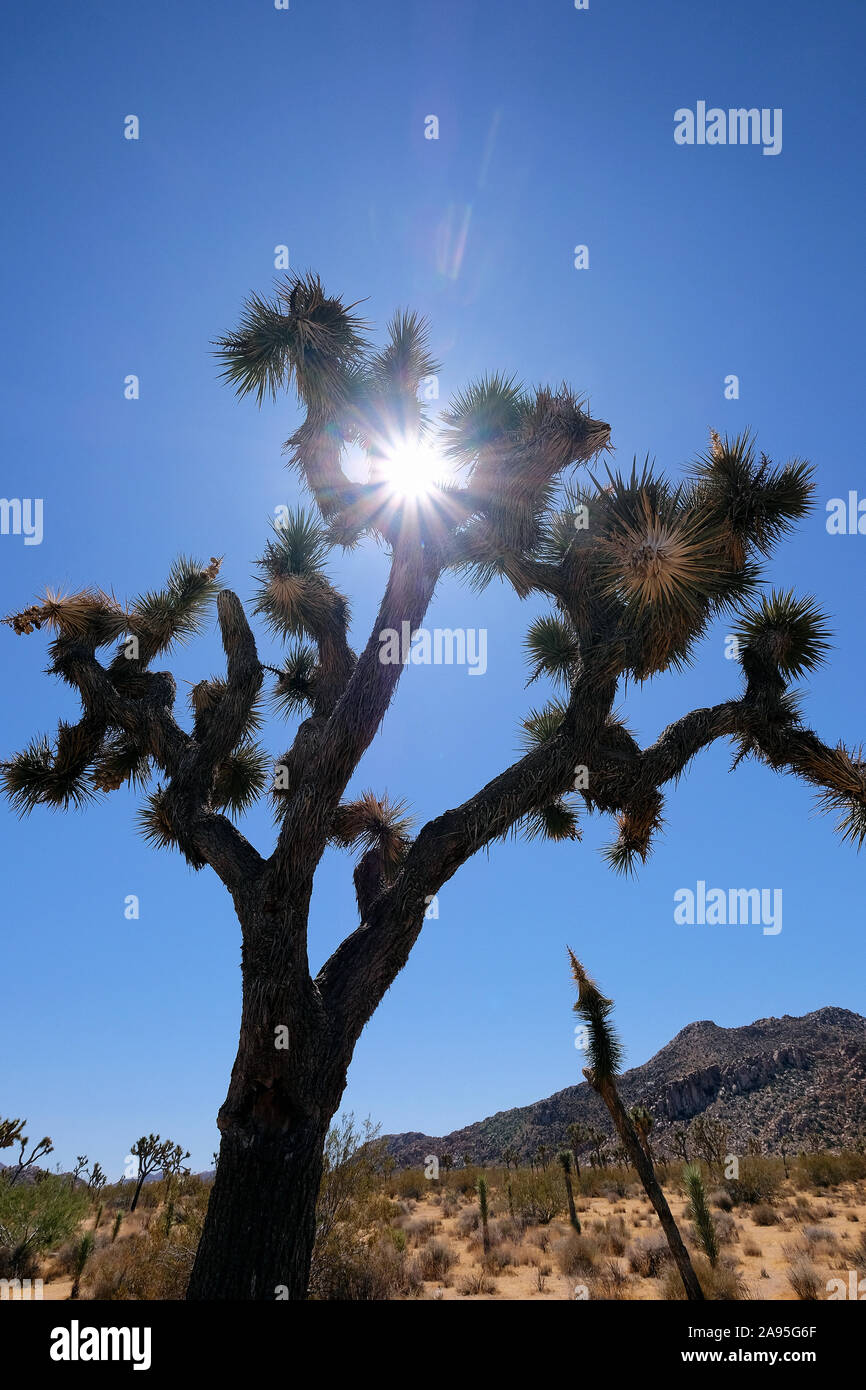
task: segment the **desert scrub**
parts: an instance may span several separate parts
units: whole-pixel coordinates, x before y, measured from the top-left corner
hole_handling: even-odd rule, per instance
[[[423,1281],[442,1281],[457,1261],[456,1255],[441,1241],[433,1239],[419,1251],[417,1258],[417,1265]]]
[[[751,1213],[754,1224],[760,1227],[766,1227],[778,1224],[779,1220],[779,1214],[775,1208],[766,1203],[762,1203],[755,1206]]]
[[[815,1301],[822,1297],[823,1289],[817,1270],[805,1254],[799,1254],[790,1262],[787,1272],[787,1281],[799,1300],[804,1301]]]
[[[752,1155],[748,1155],[740,1160],[738,1178],[726,1180],[724,1185],[735,1205],[743,1204],[754,1205],[770,1203],[776,1196],[784,1180],[784,1167],[781,1159]]]
[[[658,1278],[666,1267],[672,1264],[672,1257],[669,1246],[663,1236],[638,1240],[628,1249],[627,1256],[629,1269],[641,1278]]]
[[[733,1262],[722,1256],[713,1267],[705,1254],[700,1253],[695,1255],[693,1263],[707,1301],[740,1301],[748,1296],[743,1278]],[[661,1296],[663,1300],[685,1300],[685,1290],[676,1268],[669,1268],[664,1275]]]
[[[560,1271],[568,1278],[590,1274],[596,1265],[596,1250],[585,1235],[578,1236],[575,1232],[570,1232],[554,1246],[554,1254]]]
[[[515,1214],[529,1224],[547,1224],[566,1208],[566,1202],[564,1185],[561,1170],[551,1168],[537,1172],[521,1170],[512,1178],[512,1192]]]

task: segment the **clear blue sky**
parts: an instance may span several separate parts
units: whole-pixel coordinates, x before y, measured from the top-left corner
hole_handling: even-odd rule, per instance
[[[258,410],[219,384],[209,343],[235,324],[245,294],[270,288],[276,244],[381,323],[401,304],[430,315],[444,398],[483,370],[515,372],[530,382],[569,380],[612,425],[619,464],[648,452],[674,472],[706,446],[709,426],[733,433],[750,424],[774,461],[804,455],[818,466],[819,509],[772,562],[773,581],[815,593],[834,619],[832,662],[812,680],[805,711],[825,738],[858,743],[864,732],[863,584],[866,536],[828,536],[824,502],[866,486],[862,421],[863,60],[866,10],[854,0],[736,0],[714,7],[683,0],[595,0],[581,13],[567,0],[292,0],[288,13],[263,0],[68,6],[14,6],[4,17],[3,495],[44,498],[44,543],[0,536],[3,610],[21,608],[44,586],[106,585],[123,597],[160,584],[175,553],[225,554],[223,577],[244,596],[274,508],[301,496],[279,453],[298,416],[292,399]],[[358,1048],[344,1105],[392,1130],[442,1132],[580,1080],[564,946],[568,941],[616,999],[630,1065],[639,1064],[694,1018],[729,1026],[833,1004],[864,1012],[863,861],[837,841],[805,786],[752,765],[730,774],[727,747],[703,755],[667,806],[667,832],[636,883],[611,877],[597,851],[613,837],[609,823],[589,821],[582,845],[501,844],[460,870]],[[84,1151],[116,1176],[134,1137],[153,1128],[186,1144],[196,1167],[208,1167],[238,1034],[240,933],[222,885],[135,837],[135,798],[122,792],[81,814],[3,815],[3,1059],[0,1113],[29,1116],[31,1135],[52,1134],[61,1163]],[[355,783],[409,797],[420,819],[459,803],[514,757],[519,716],[545,692],[526,689],[520,643],[534,609],[499,587],[475,597],[449,580],[439,589],[427,625],[488,628],[488,675],[472,680],[459,668],[412,667]],[[68,692],[44,676],[45,640],[3,630],[2,756],[76,712]],[[688,708],[728,697],[738,686],[719,625],[686,678],[665,678],[629,697],[625,708],[643,742]],[[675,925],[672,894],[698,881],[784,890],[784,931]],[[675,146],[673,111],[699,102],[784,109],[783,150]],[[318,873],[310,955],[316,966],[355,922],[349,857],[329,853]],[[337,561],[336,575],[354,597],[355,641],[365,641],[385,569],[371,548]],[[221,669],[212,631],[173,661],[175,675],[192,681]],[[246,832],[266,852],[273,838],[265,808],[247,817]],[[575,244],[590,246],[590,269],[573,269]],[[726,374],[740,376],[740,400],[723,399]],[[125,895],[140,896],[140,920],[124,920]],[[122,138],[127,114],[140,117],[140,141]],[[139,375],[141,399],[124,401],[123,380]],[[440,140],[424,140],[426,115],[439,115]]]

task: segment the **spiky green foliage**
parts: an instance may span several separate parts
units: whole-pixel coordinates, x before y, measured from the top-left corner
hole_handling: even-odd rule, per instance
[[[45,736],[34,738],[27,747],[12,758],[0,764],[0,785],[19,816],[30,814],[38,805],[60,810],[83,807],[94,795],[94,789],[85,773],[89,743],[81,727],[61,723],[55,745]]]
[[[92,778],[95,789],[107,794],[128,782],[131,787],[139,789],[147,785],[152,773],[151,759],[140,751],[125,735],[119,734],[106,740],[92,766]]]
[[[0,1118],[0,1149],[8,1148],[21,1141],[26,1121],[18,1118],[12,1119]]]
[[[201,630],[211,611],[213,601],[221,588],[218,578],[221,560],[213,556],[206,567],[192,557],[180,556],[172,564],[167,583],[163,589],[143,594],[131,604],[125,630],[140,639],[140,655],[145,664],[155,656],[169,651],[173,646],[182,644]],[[117,664],[119,668],[125,657],[119,655]]]
[[[521,740],[521,747],[528,752],[540,747],[556,735],[566,714],[566,705],[559,700],[554,700],[539,710],[532,709],[521,722],[522,733]]]
[[[158,784],[156,790],[147,796],[137,812],[137,823],[139,832],[151,846],[158,849],[179,848],[179,839],[169,809],[169,800],[166,790]]]
[[[376,848],[380,849],[386,871],[394,868],[400,861],[409,843],[412,819],[403,800],[391,801],[387,794],[379,797],[370,790],[364,792],[354,801],[341,804],[335,811],[332,823],[331,841],[339,847],[354,848],[363,852]]]
[[[792,589],[785,592],[774,589],[769,596],[764,595],[759,603],[742,611],[733,629],[741,648],[750,648],[775,665],[784,677],[797,679],[818,667],[826,659],[825,655],[831,644],[827,640],[830,634],[825,617],[812,596],[796,597]]]
[[[579,840],[581,837],[577,814],[564,800],[560,799],[530,813],[523,824],[523,833],[527,839],[545,838],[554,841]]]
[[[732,562],[738,566],[743,564],[749,550],[768,555],[777,541],[789,532],[797,521],[806,516],[813,506],[813,468],[803,461],[795,460],[781,467],[774,466],[764,453],[756,462],[753,435],[747,431],[732,439],[722,438],[713,430],[710,451],[698,460],[692,474],[693,486],[690,496],[693,505],[704,508],[711,519],[722,523],[728,540]]]
[[[311,409],[324,414],[345,399],[355,359],[365,348],[364,325],[339,298],[327,296],[317,275],[289,275],[276,282],[274,299],[268,300],[254,293],[246,300],[237,330],[217,340],[217,358],[223,363],[222,378],[234,387],[239,396],[254,394],[260,406],[266,395],[274,398],[293,381],[299,394]]]
[[[527,402],[522,385],[513,376],[507,377],[497,372],[485,375],[472,383],[454,397],[448,410],[443,413],[443,454],[457,464],[470,464],[476,460],[480,450],[502,440],[518,429],[525,415]]]
[[[524,640],[531,669],[530,684],[542,674],[550,676],[553,680],[568,686],[572,681],[579,658],[579,643],[567,620],[562,615],[548,614],[537,618],[531,625]]]
[[[298,641],[291,646],[285,656],[282,669],[277,673],[277,681],[272,698],[277,708],[287,716],[303,711],[313,703],[316,691],[317,654],[314,647],[308,643]]]
[[[217,767],[211,799],[214,808],[227,810],[233,815],[240,815],[249,809],[267,788],[270,778],[271,761],[266,751],[254,742],[244,741]]]
[[[316,635],[333,628],[336,636],[343,632],[348,618],[348,606],[345,598],[334,590],[322,567],[330,549],[327,533],[313,512],[301,507],[273,525],[273,539],[268,541],[263,556],[256,562],[261,578],[254,607],[265,619],[271,630],[280,636],[296,636],[306,633]]]
[[[701,1168],[698,1164],[686,1164],[683,1171],[683,1176],[688,1196],[690,1217],[694,1221],[696,1233],[701,1246],[713,1267],[717,1264],[719,1253],[718,1237],[715,1226],[707,1201]]]
[[[607,1081],[613,1081],[620,1070],[623,1054],[622,1045],[609,1019],[614,1006],[613,1001],[602,995],[596,983],[587,975],[580,962],[569,948],[568,952],[573,977],[578,987],[578,999],[573,1009],[587,1024],[589,1032],[588,1059],[595,1082],[600,1084]]]

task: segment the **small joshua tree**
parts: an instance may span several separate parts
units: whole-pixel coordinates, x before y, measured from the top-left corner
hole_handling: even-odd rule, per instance
[[[763,561],[812,504],[811,468],[798,461],[776,467],[746,437],[719,439],[675,482],[649,464],[601,474],[598,460],[610,449],[610,431],[569,387],[528,389],[504,374],[485,375],[456,396],[435,427],[420,396],[424,379],[437,370],[422,319],[398,312],[378,348],[357,316],[311,274],[280,280],[272,297],[251,296],[238,326],[216,345],[227,382],[260,402],[294,386],[303,412],[286,449],[314,505],[280,517],[260,558],[254,612],[286,649],[279,667],[266,666],[239,598],[219,583],[221,560],[178,559],[164,585],[121,604],[105,588],[45,594],[7,619],[16,634],[49,633],[49,669],[81,700],[81,716],[1,764],[2,785],[16,810],[68,809],[127,785],[144,790],[141,829],[154,846],[179,851],[193,869],[211,868],[232,897],[243,943],[241,1022],[236,1060],[220,1115],[220,1159],[187,1296],[194,1299],[271,1299],[278,1284],[295,1300],[307,1296],[325,1139],[361,1032],[407,962],[434,896],[472,856],[514,831],[570,844],[580,839],[580,810],[613,817],[617,832],[606,857],[613,870],[629,872],[646,860],[663,819],[664,795],[701,751],[718,740],[817,787],[855,845],[866,837],[866,766],[858,754],[822,741],[802,720],[790,684],[816,667],[826,647],[826,626],[813,601],[782,590],[756,599]],[[450,572],[480,586],[501,578],[520,599],[546,600],[551,610],[533,620],[525,640],[531,675],[558,683],[558,696],[522,717],[524,753],[456,808],[445,809],[415,833],[407,807],[382,792],[347,792],[408,667],[425,662],[423,621],[439,581]],[[688,664],[711,623],[724,613],[733,622],[743,686],[709,707],[686,713],[643,748],[615,711],[620,690]],[[314,977],[308,964],[307,931],[315,872],[329,844],[353,851],[357,923]],[[328,554],[369,539],[387,549],[390,569],[374,624],[357,649],[350,643],[350,603],[327,575]],[[176,680],[153,666],[207,621],[215,599],[226,672],[192,686],[188,728],[175,710]],[[275,762],[256,740],[265,678],[275,709],[292,724],[287,750]],[[434,443],[453,475],[419,497],[402,488],[396,474],[414,468]],[[273,849],[262,855],[234,822],[261,798],[270,798],[277,821]],[[342,465],[348,449],[361,449],[370,464],[366,482],[350,480]]]
[[[487,1178],[483,1175],[479,1175],[477,1188],[479,1200],[480,1216],[482,1230],[483,1250],[485,1256],[489,1255],[490,1249],[489,1218],[489,1199]]]
[[[566,1191],[570,1222],[575,1231],[580,1234],[581,1228],[575,1205],[571,1177],[572,1156],[570,1150],[562,1150],[556,1155],[563,1172]]]
[[[579,1150],[583,1145],[589,1142],[591,1132],[588,1127],[578,1122],[571,1122],[566,1129],[566,1135],[574,1161],[574,1166],[577,1179],[580,1180],[580,1173]]]
[[[585,1077],[607,1106],[617,1132],[637,1171],[646,1192],[657,1214],[689,1300],[702,1302],[704,1295],[687,1250],[654,1171],[652,1163],[644,1149],[620,1097],[616,1084],[622,1056],[621,1044],[609,1020],[613,1002],[603,996],[594,981],[590,979],[573,953],[569,950],[572,973],[578,988],[578,1000],[574,1007],[588,1025],[590,1066],[584,1069]]]
[[[73,1267],[73,1285],[69,1296],[70,1300],[78,1300],[81,1279],[85,1268],[95,1246],[94,1234],[88,1232],[81,1237],[76,1246]]]
[[[689,1205],[689,1214],[694,1223],[699,1241],[713,1268],[717,1264],[719,1253],[718,1238],[715,1225],[709,1209],[700,1166],[696,1164],[688,1164],[684,1167],[683,1174]]]

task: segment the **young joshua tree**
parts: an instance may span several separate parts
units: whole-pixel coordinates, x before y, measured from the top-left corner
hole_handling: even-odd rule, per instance
[[[260,587],[252,609],[287,649],[281,668],[265,668],[241,601],[218,584],[219,564],[178,560],[165,586],[121,605],[102,589],[43,597],[8,620],[18,633],[48,630],[50,669],[81,697],[82,715],[2,765],[4,788],[19,811],[73,806],[127,783],[148,788],[141,826],[154,845],[179,850],[194,869],[212,868],[232,896],[243,943],[240,1039],[228,1093],[220,1112],[220,1160],[189,1289],[193,1299],[306,1296],[323,1146],[359,1035],[409,957],[431,899],[472,855],[515,830],[563,841],[579,840],[579,807],[613,816],[618,828],[609,863],[623,871],[646,859],[662,816],[663,794],[701,750],[718,739],[823,789],[827,804],[840,809],[842,835],[859,843],[866,832],[866,769],[857,755],[824,743],[801,722],[788,682],[816,665],[824,646],[823,622],[811,601],[780,593],[751,605],[761,560],[810,505],[809,469],[799,462],[776,468],[745,439],[720,441],[674,486],[648,465],[598,478],[588,470],[609,446],[609,425],[590,417],[569,388],[524,390],[512,379],[489,375],[458,395],[434,436],[418,386],[436,367],[417,316],[398,313],[380,350],[369,345],[359,319],[311,275],[279,282],[273,299],[251,298],[238,328],[218,344],[226,379],[260,401],[294,385],[304,414],[287,447],[314,505],[281,518],[259,562]],[[418,632],[440,577],[450,570],[479,585],[501,578],[522,598],[545,596],[553,610],[532,623],[526,640],[532,675],[557,679],[561,697],[523,717],[525,753],[459,806],[444,810],[413,835],[408,813],[381,793],[346,793],[408,666],[422,662],[425,633],[395,656],[393,635]],[[736,610],[744,689],[679,719],[643,749],[614,712],[619,687],[686,664],[710,622]],[[356,853],[357,925],[314,976],[307,957],[307,923],[316,869],[329,842]],[[329,550],[373,536],[390,554],[390,570],[372,632],[350,645],[349,603],[325,572]],[[227,670],[193,687],[189,727],[175,713],[175,679],[154,664],[204,623],[215,599]],[[295,726],[275,767],[256,740],[265,676],[277,710]],[[266,856],[250,843],[234,821],[258,798],[270,794],[277,817],[276,844]],[[453,471],[449,481],[412,496],[396,481],[435,443]],[[340,460],[347,445],[367,451],[369,481],[350,482]]]
[[[586,973],[581,964],[569,949],[572,973],[578,988],[578,999],[574,1007],[587,1024],[589,1032],[589,1066],[583,1070],[586,1079],[606,1104],[623,1146],[636,1169],[646,1192],[657,1214],[689,1300],[702,1301],[704,1296],[687,1250],[655,1173],[652,1162],[642,1144],[634,1124],[621,1099],[616,1082],[622,1058],[621,1043],[609,1019],[614,1003],[602,995],[597,985]]]
[[[564,1149],[557,1153],[557,1159],[562,1169],[563,1173],[566,1192],[570,1223],[577,1234],[581,1234],[581,1228],[575,1205],[571,1178],[572,1154],[570,1150]]]

